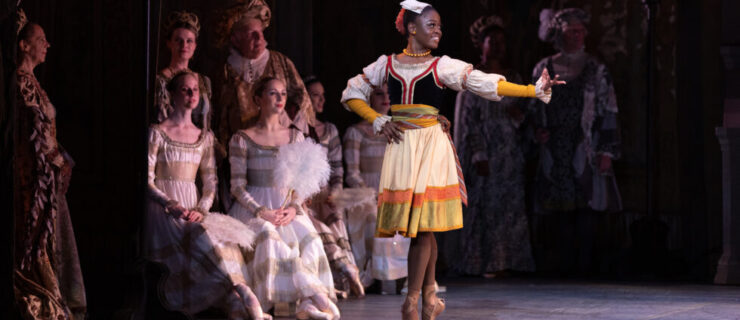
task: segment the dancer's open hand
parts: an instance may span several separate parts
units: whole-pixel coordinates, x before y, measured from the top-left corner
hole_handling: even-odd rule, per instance
[[[553,86],[558,85],[566,84],[566,82],[561,80],[559,80],[559,75],[555,75],[555,77],[551,79],[548,71],[545,67],[542,72],[540,79],[542,82],[542,90],[546,92],[547,91],[553,87]]]
[[[387,139],[388,143],[397,143],[402,141],[402,132],[398,125],[392,121],[387,121],[381,129],[380,134],[384,135]]]

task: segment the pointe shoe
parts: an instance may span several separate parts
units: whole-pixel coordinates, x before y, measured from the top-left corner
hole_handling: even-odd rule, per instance
[[[365,295],[364,287],[361,281],[359,276],[359,272],[356,267],[347,265],[343,271],[349,283],[351,295],[358,298],[363,298]]]
[[[313,319],[322,320],[332,320],[333,316],[327,313],[321,311],[317,309],[317,307],[312,304],[310,299],[304,299],[300,304],[296,313],[296,319],[301,320]]]
[[[436,317],[444,311],[446,307],[444,301],[436,296],[436,290],[435,285],[430,285],[423,287],[422,292],[423,296],[422,309],[422,320],[431,320],[436,319]]]
[[[258,320],[272,320],[272,316],[268,314],[264,313],[258,300],[250,288],[243,284],[238,284],[234,286],[235,290],[241,298],[245,308],[246,308],[251,319]]]
[[[349,295],[348,295],[347,291],[336,289],[335,290],[335,291],[337,299],[347,299]]]
[[[331,315],[330,319],[340,319],[340,313],[338,307],[324,294],[317,294],[313,296],[312,295],[311,299],[319,310],[324,313]]]
[[[350,291],[351,295],[358,298],[364,298],[365,294],[364,287],[357,274],[355,274],[354,277],[350,277],[349,279]]]
[[[418,307],[418,298],[419,298],[418,294],[415,296],[411,296],[407,295],[406,299],[402,307],[402,320],[419,320]]]
[[[330,313],[332,316],[331,320],[339,320],[340,318],[340,312],[337,306],[333,302],[329,304],[329,309],[324,311]]]

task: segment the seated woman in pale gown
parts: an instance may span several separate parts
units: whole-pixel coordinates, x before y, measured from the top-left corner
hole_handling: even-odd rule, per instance
[[[148,163],[148,184],[149,198],[145,222],[145,255],[148,259],[165,266],[168,272],[158,289],[166,308],[182,312],[190,315],[211,307],[221,308],[230,319],[270,319],[269,315],[264,315],[257,299],[248,286],[244,277],[246,268],[240,244],[214,240],[201,222],[207,215],[219,215],[208,211],[214,200],[217,183],[213,150],[214,137],[211,132],[199,129],[192,123],[191,114],[198,104],[200,95],[197,75],[186,71],[174,75],[167,86],[172,98],[173,112],[160,124],[152,125],[149,132]],[[202,192],[199,197],[195,182],[198,172],[202,181]]]
[[[280,146],[305,140],[302,132],[281,125],[279,119],[285,108],[287,94],[284,82],[276,78],[266,77],[255,83],[253,100],[261,108],[257,119],[253,119],[247,129],[237,131],[232,137],[229,144],[229,159],[231,167],[231,193],[235,200],[229,214],[257,229],[254,257],[250,261],[248,267],[250,285],[254,290],[263,308],[267,310],[279,302],[300,302],[297,311],[298,318],[335,319],[339,317],[339,311],[331,299],[335,296],[332,276],[327,258],[316,230],[300,205],[300,200],[294,200],[283,206],[288,190],[277,187],[274,180],[275,160]]]
[[[353,253],[361,272],[363,284],[368,287],[375,279],[384,281],[401,279],[407,276],[407,258],[410,241],[402,237],[386,238],[374,237],[377,215],[377,201],[354,206],[347,211],[347,225]],[[344,160],[346,164],[346,183],[351,188],[368,188],[374,191],[376,197],[379,190],[381,168],[387,143],[387,139],[383,136],[374,134],[372,124],[366,121],[361,121],[349,127],[344,135],[343,144]],[[390,102],[387,85],[384,84],[373,89],[370,96],[370,106],[381,115],[387,114],[390,108]]]

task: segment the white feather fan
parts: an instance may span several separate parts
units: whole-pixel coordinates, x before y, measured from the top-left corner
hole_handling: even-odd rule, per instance
[[[309,139],[281,146],[278,151],[274,173],[274,179],[276,186],[292,190],[299,201],[299,203],[317,193],[327,184],[331,170],[327,158],[326,150],[318,144]]]
[[[255,240],[255,232],[253,231],[243,223],[241,221],[224,214],[216,213],[211,213],[206,215],[201,223],[209,237],[215,244],[235,244],[250,251]]]

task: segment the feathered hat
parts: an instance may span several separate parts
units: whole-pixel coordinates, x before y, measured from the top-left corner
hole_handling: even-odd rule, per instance
[[[587,24],[590,20],[590,15],[585,11],[579,8],[566,8],[556,12],[551,9],[543,9],[540,14],[540,25],[538,33],[539,38],[543,41],[553,43],[557,49],[559,48],[563,30],[567,24],[573,21],[579,21],[584,24]]]
[[[271,11],[265,0],[239,0],[237,5],[235,5],[224,11],[223,16],[218,27],[218,37],[217,44],[222,47],[228,44],[231,36],[232,29],[237,22],[247,19],[256,19],[262,22],[263,29],[269,26],[271,18]]]

